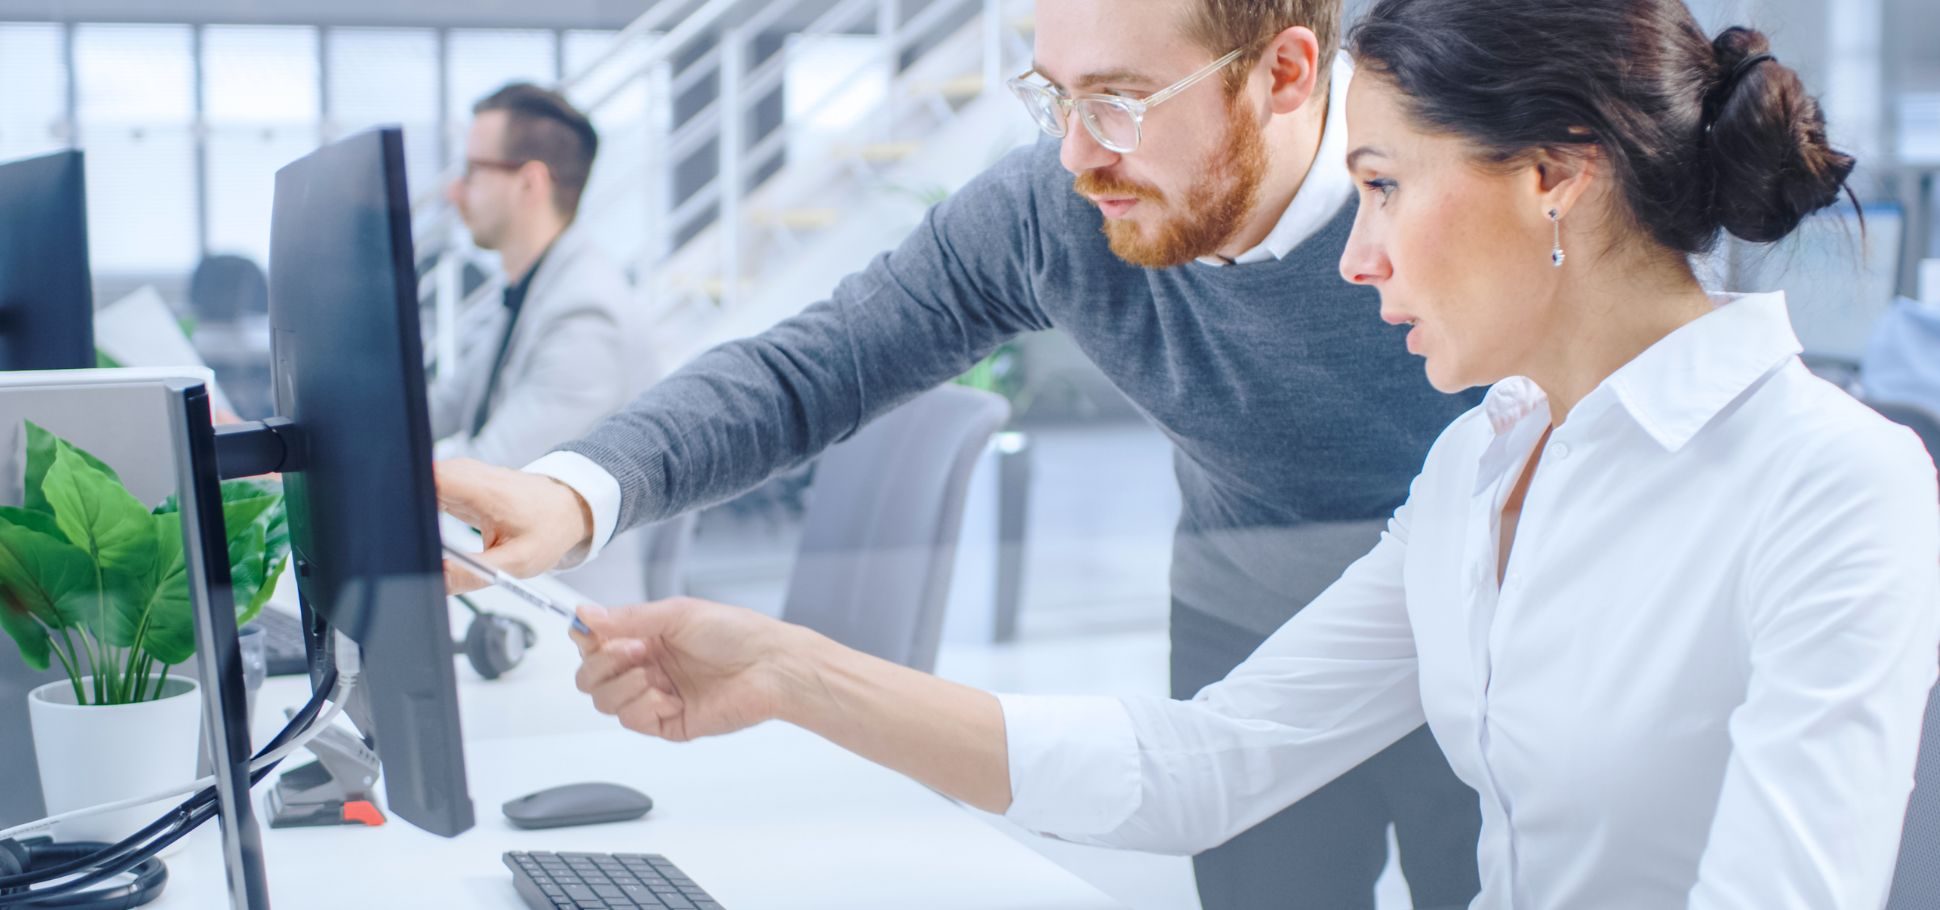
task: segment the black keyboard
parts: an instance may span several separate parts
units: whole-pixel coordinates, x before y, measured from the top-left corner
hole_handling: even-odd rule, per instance
[[[300,617],[266,605],[250,623],[263,629],[267,676],[303,675],[309,673],[308,661]]]
[[[507,851],[502,860],[512,870],[515,887],[528,906],[540,910],[662,910],[723,910],[722,906],[663,856],[650,854],[566,853]]]

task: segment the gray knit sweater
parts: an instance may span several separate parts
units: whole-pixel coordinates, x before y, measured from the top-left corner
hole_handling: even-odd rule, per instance
[[[1265,634],[1284,622],[1357,553],[1314,560],[1315,523],[1385,517],[1406,497],[1407,487],[1440,429],[1479,398],[1437,394],[1404,346],[1401,329],[1380,322],[1375,293],[1343,283],[1336,268],[1356,211],[1352,202],[1312,237],[1280,260],[1220,267],[1192,263],[1158,271],[1129,266],[1110,253],[1096,208],[1075,194],[1052,141],[1014,152],[937,207],[902,245],[841,282],[830,297],[758,336],[717,347],[663,381],[586,437],[561,447],[592,459],[620,481],[622,530],[731,497],[845,439],[864,423],[964,371],[1014,334],[1050,328],[1062,329],[1175,444],[1183,507],[1172,572],[1173,594],[1186,605]],[[1356,551],[1374,542],[1355,536]]]

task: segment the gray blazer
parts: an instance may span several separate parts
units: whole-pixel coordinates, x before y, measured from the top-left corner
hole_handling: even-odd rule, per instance
[[[521,467],[562,443],[583,436],[596,422],[623,406],[659,376],[643,335],[633,293],[619,267],[580,229],[571,226],[554,243],[539,266],[506,353],[485,424],[474,437],[470,432],[510,315],[495,296],[479,301],[458,316],[459,361],[455,370],[443,371],[430,390],[431,423],[441,457],[465,456],[508,467]]]

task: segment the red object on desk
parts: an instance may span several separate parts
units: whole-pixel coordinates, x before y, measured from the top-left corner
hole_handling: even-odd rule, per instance
[[[359,823],[369,826],[380,826],[386,822],[386,818],[374,804],[368,801],[358,800],[344,803],[342,811],[342,818],[345,823]]]

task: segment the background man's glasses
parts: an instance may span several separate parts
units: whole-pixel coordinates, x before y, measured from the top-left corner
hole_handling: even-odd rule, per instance
[[[514,172],[525,165],[529,161],[513,161],[467,158],[460,179],[465,182],[470,182],[479,171],[489,171]]]

